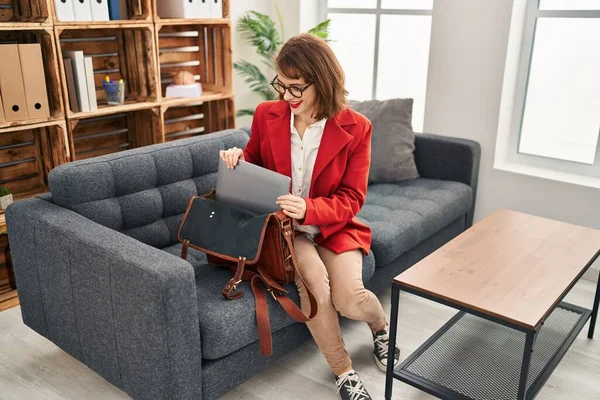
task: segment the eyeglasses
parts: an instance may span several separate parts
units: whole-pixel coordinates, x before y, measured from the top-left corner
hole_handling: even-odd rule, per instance
[[[295,86],[287,86],[281,83],[278,79],[278,75],[276,75],[274,79],[269,83],[281,96],[285,95],[286,89],[294,98],[301,98],[304,92],[311,86],[313,82],[310,82],[303,87],[304,88],[299,88]]]

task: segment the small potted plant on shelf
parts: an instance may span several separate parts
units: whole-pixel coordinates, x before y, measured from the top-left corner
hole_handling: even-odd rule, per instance
[[[6,188],[2,186],[0,186],[0,208],[4,210],[13,202],[13,196],[10,191]]]

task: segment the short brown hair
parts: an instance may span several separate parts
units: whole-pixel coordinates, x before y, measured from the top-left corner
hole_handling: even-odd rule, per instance
[[[348,93],[345,88],[345,76],[342,68],[332,50],[324,40],[308,33],[303,33],[289,39],[282,47],[276,59],[277,68],[287,77],[293,79],[303,78],[308,83],[312,81],[316,91],[315,118],[320,119],[333,117],[345,108],[347,103],[346,98]]]

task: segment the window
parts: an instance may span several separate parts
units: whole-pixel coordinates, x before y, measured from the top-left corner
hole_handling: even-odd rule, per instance
[[[510,165],[528,169],[549,178],[600,187],[600,148],[598,144],[600,133],[600,53],[600,0],[515,0],[515,10],[523,3],[520,53],[514,68],[515,82],[511,121],[504,134],[500,128],[497,144],[495,165],[499,167]],[[510,63],[507,58],[507,72],[510,78]],[[509,58],[511,42],[509,38]]]
[[[346,83],[350,99],[357,100],[400,98],[413,98],[413,127],[415,131],[422,131],[423,126],[430,39],[433,0],[327,0],[327,17],[331,19],[330,44],[346,73]]]

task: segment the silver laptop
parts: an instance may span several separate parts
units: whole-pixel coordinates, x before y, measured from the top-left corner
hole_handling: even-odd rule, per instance
[[[225,162],[219,158],[219,162],[216,193],[216,200],[228,204],[243,208],[257,214],[265,214],[277,211],[281,209],[276,203],[277,197],[289,194],[291,179],[286,176],[259,166],[240,160],[237,166],[233,169],[228,169]]]

